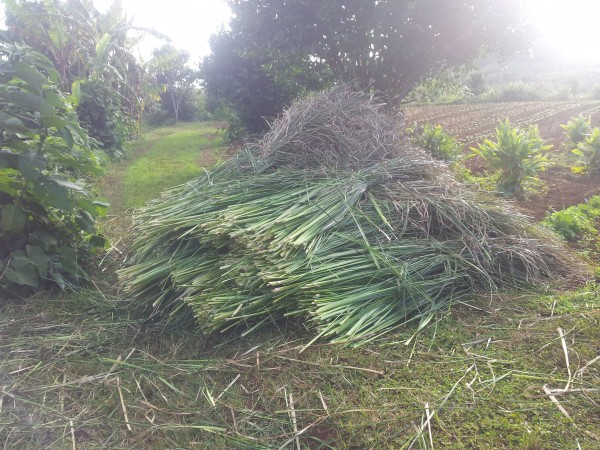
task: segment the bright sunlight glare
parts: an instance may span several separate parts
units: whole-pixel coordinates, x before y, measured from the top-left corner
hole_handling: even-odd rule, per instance
[[[231,11],[224,0],[179,0],[159,1],[137,0],[121,0],[122,5],[127,14],[127,18],[132,18],[135,26],[153,29],[169,37],[176,48],[188,51],[191,55],[190,64],[197,65],[202,57],[210,54],[209,37],[229,22]],[[149,58],[153,49],[162,45],[161,41],[148,38],[140,46],[140,52],[143,59]],[[106,11],[114,0],[93,0],[96,7],[101,11]]]
[[[568,62],[580,64],[600,62],[600,53],[599,49],[600,39],[600,0],[526,0],[529,18],[538,32],[539,44],[549,51],[558,59]]]

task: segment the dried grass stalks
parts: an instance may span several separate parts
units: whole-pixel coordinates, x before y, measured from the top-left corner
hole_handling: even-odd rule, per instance
[[[243,325],[249,330],[283,317],[302,317],[314,326],[320,335],[334,341],[362,344],[413,320],[425,326],[438,311],[445,310],[457,299],[478,292],[513,289],[578,272],[579,266],[557,242],[506,204],[466,190],[450,179],[443,167],[408,147],[394,131],[391,122],[369,98],[338,88],[306,99],[291,107],[258,144],[252,145],[208,175],[165,194],[160,200],[138,211],[134,264],[120,272],[126,290],[152,319],[182,320],[193,316],[201,330],[213,332]]]

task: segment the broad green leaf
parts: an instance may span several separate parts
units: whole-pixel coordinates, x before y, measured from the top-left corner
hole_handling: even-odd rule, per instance
[[[65,101],[63,97],[52,91],[45,91],[45,98],[48,103],[57,108],[63,108],[65,105]]]
[[[581,149],[577,148],[573,149],[572,148],[572,153],[579,156],[584,157],[585,155],[585,154]]]
[[[46,81],[46,76],[27,64],[19,62],[14,63],[15,76],[19,77],[29,85],[35,89],[40,92],[42,86]]]
[[[61,137],[62,137],[66,144],[69,149],[72,149],[74,144],[74,140],[71,132],[69,128],[65,126],[64,128],[59,129],[59,133]]]
[[[24,179],[32,182],[37,180],[41,175],[42,170],[46,167],[46,162],[44,158],[37,153],[31,153],[23,154],[19,155],[18,161],[19,159],[18,167]]]
[[[27,218],[27,214],[21,209],[21,207],[13,203],[2,206],[0,213],[0,230],[7,233],[16,232],[20,232],[24,229],[26,222]]]
[[[92,234],[96,232],[96,230],[94,218],[91,214],[84,210],[80,210],[77,218],[77,222],[81,229],[86,232]]]
[[[0,102],[14,104],[17,108],[21,107],[45,114],[49,115],[55,113],[55,107],[50,103],[40,96],[27,92],[0,92]]]
[[[27,127],[20,119],[4,112],[0,110],[0,128],[13,133],[18,133],[31,136],[35,133]]]
[[[81,99],[81,82],[80,80],[76,80],[72,83],[71,90],[71,94],[70,99],[72,103],[76,106],[78,105]]]
[[[47,177],[42,176],[33,183],[33,192],[35,196],[43,202],[59,210],[66,211],[70,211],[72,207],[68,191],[65,187],[61,186],[51,179]]]
[[[30,286],[36,288],[39,286],[39,278],[36,272],[35,267],[33,263],[30,263],[17,268],[10,266],[6,269],[5,274],[6,279],[16,284]]]
[[[106,53],[107,47],[110,41],[111,37],[110,33],[105,33],[96,44],[96,71],[100,71],[103,65],[105,53]]]
[[[67,125],[67,121],[63,118],[57,115],[44,115],[40,117],[40,121],[44,126],[48,128],[52,128],[61,129]]]
[[[34,263],[37,268],[40,277],[45,278],[47,277],[49,260],[48,256],[42,248],[38,246],[27,245],[26,250],[30,261]]]
[[[53,175],[49,177],[51,180],[55,182],[59,185],[69,189],[75,190],[79,192],[86,193],[87,195],[87,192],[84,187],[80,184],[73,182],[62,176],[57,175]]]
[[[88,199],[78,199],[78,206],[89,213],[93,216],[97,216],[101,217],[105,216],[108,210],[109,204],[105,202],[96,200],[97,201],[93,201]]]

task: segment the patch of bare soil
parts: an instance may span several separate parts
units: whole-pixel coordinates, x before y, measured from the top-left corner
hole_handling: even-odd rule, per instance
[[[568,168],[564,167],[550,167],[544,172],[540,174],[540,178],[547,184],[547,191],[543,194],[527,200],[523,200],[518,202],[519,209],[539,221],[544,219],[548,211],[554,211],[563,209],[583,202],[591,196],[600,194],[600,178],[572,174]]]

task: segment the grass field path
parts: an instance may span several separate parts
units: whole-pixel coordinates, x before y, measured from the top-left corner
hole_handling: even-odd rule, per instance
[[[161,192],[197,177],[206,169],[217,163],[224,149],[222,128],[219,124],[204,122],[195,122],[179,124],[147,130],[131,147],[127,158],[113,163],[107,170],[99,185],[101,195],[106,198],[111,205],[105,231],[113,238],[124,235],[129,225],[133,209],[142,206],[150,200],[159,196]]]

